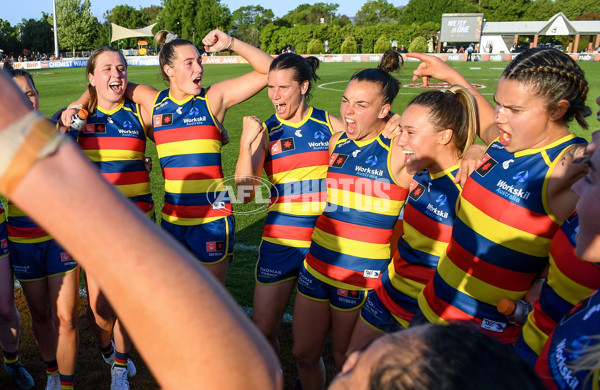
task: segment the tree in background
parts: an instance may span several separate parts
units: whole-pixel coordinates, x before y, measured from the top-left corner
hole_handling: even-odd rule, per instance
[[[408,51],[412,53],[427,53],[428,49],[428,45],[426,39],[422,37],[415,37],[417,38],[413,39],[409,46]]]
[[[557,13],[557,5],[555,1],[549,0],[534,0],[530,5],[525,12],[523,16],[523,20],[547,20]]]
[[[72,51],[74,56],[76,50],[87,50],[94,49],[94,41],[100,25],[96,17],[91,14],[90,8],[91,4],[89,0],[56,0],[57,25],[58,29],[58,38],[60,48]]]
[[[390,41],[385,35],[381,35],[377,40],[374,46],[374,50],[372,51],[375,53],[383,53],[388,50],[392,50],[392,46]]]
[[[314,39],[311,39],[307,46],[306,54],[321,54],[325,53],[325,48],[323,43],[320,39],[316,38],[312,38]]]
[[[286,27],[291,27],[295,25],[318,25],[326,23],[333,23],[342,25],[350,23],[349,18],[337,16],[336,14],[339,4],[317,3],[313,5],[307,4],[302,4],[295,9],[289,12],[280,19],[276,21],[276,24]]]
[[[108,11],[104,14],[104,18],[110,23],[113,23],[122,27],[133,29],[137,29],[142,28],[150,24],[146,14],[142,9],[138,10],[128,5],[116,5],[113,9]],[[138,38],[129,38],[127,39],[119,40],[117,43],[119,47],[130,48],[137,46]]]
[[[357,13],[354,20],[356,25],[374,25],[384,23],[396,22],[399,20],[401,13],[400,9],[395,7],[386,0],[373,0],[365,2]]]
[[[53,53],[54,41],[52,26],[48,21],[49,15],[43,14],[43,18],[40,20],[30,19],[24,22],[22,28],[22,38],[23,48],[32,51],[30,52]]]
[[[358,53],[358,46],[356,41],[354,37],[352,36],[348,36],[344,41],[341,46],[341,53],[346,54],[351,54]]]
[[[160,29],[172,31],[184,39],[193,40],[197,34],[198,41],[213,29],[218,28],[227,32],[230,27],[231,14],[229,10],[226,6],[221,5],[220,0],[163,0],[163,8],[160,14]]]
[[[400,23],[405,24],[410,24],[415,23],[419,24],[433,21],[437,22],[441,21],[441,17],[443,13],[475,13],[480,12],[480,8],[476,5],[470,3],[466,0],[410,0],[406,7],[404,8],[400,19]]]
[[[501,0],[481,0],[481,12],[483,12],[485,17],[488,21],[509,21],[522,20],[526,12],[532,3],[532,0],[513,0],[509,1]]]
[[[260,46],[260,33],[263,27],[270,23],[274,20],[274,15],[272,10],[264,8],[260,6],[243,6],[232,13],[232,25],[236,27],[237,29],[234,35],[242,40],[255,46]]]
[[[4,50],[3,54],[9,56],[18,56],[22,54],[22,47],[21,43],[18,39],[19,30],[17,26],[12,27],[10,23],[1,19],[0,20],[0,49]]]

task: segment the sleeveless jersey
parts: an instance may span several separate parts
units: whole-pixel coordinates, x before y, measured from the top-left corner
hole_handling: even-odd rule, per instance
[[[390,240],[393,229],[403,204],[408,194],[408,189],[399,186],[391,173],[390,165],[392,140],[387,139],[380,135],[365,141],[352,141],[345,132],[337,141],[329,161],[327,177],[327,205],[322,214],[317,220],[310,249],[305,261],[306,268],[314,277],[335,287],[350,289],[372,289],[390,260]]]
[[[205,88],[199,95],[190,96],[180,101],[173,99],[168,88],[158,94],[153,110],[153,120],[154,136],[158,154],[165,181],[165,194],[162,215],[163,220],[178,225],[197,225],[232,215],[231,201],[224,183],[221,162],[222,135],[208,104]]]
[[[506,343],[514,343],[522,327],[508,324],[506,317],[497,311],[497,304],[503,297],[514,301],[524,297],[536,275],[540,273],[547,264],[550,244],[562,221],[550,213],[546,197],[548,180],[566,147],[575,144],[587,143],[584,139],[569,135],[545,147],[508,153],[497,139],[488,148],[483,161],[467,181],[459,198],[457,217],[453,226],[452,237],[445,256],[440,259],[437,272],[418,298],[419,307],[428,320],[435,323],[444,323],[448,320],[463,320],[472,321],[480,325],[483,332]]]
[[[310,107],[308,114],[300,123],[293,123],[283,120],[274,115],[265,122],[269,144],[268,150],[265,158],[264,169],[272,185],[267,219],[262,240],[280,245],[309,248],[317,217],[322,213],[326,199],[326,177],[329,158],[328,143],[332,133],[331,123],[327,112]]]
[[[530,349],[538,355],[557,323],[565,315],[579,302],[600,288],[600,264],[584,261],[578,258],[575,252],[575,236],[579,228],[577,214],[567,219],[555,236],[550,247],[550,266],[547,281],[543,284],[539,299],[533,304],[533,310],[529,315],[527,321],[523,327],[522,334],[517,343],[525,342]]]
[[[592,347],[597,348],[600,341],[600,291],[596,290],[592,295],[581,302],[567,315],[560,320],[542,351],[535,365],[535,370],[549,390],[560,389],[599,389],[599,370],[592,372],[586,370],[574,371],[573,364],[577,364],[576,360],[585,354],[588,349]]]
[[[88,117],[87,122],[78,136],[77,141],[84,153],[98,168],[105,179],[133,202],[147,215],[152,216],[154,212],[154,205],[151,194],[149,174],[145,167],[144,158],[146,143],[146,135],[138,105],[128,100],[124,100],[122,104],[112,110],[105,110],[98,106],[96,110]]]
[[[460,191],[460,185],[453,182],[460,165],[456,165],[433,175],[427,169],[415,174],[409,188],[409,194],[404,207],[403,229],[404,233],[397,242],[397,251],[374,291],[385,306],[405,329],[418,308],[417,297],[435,273],[439,259],[445,252],[451,237],[453,223],[456,216],[456,204]]]

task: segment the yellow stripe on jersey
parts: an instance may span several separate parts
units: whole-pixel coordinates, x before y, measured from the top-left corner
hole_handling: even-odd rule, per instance
[[[361,242],[353,239],[349,239],[327,233],[315,227],[312,237],[313,241],[326,248],[331,251],[337,252],[370,259],[390,259],[390,249],[389,244],[377,244],[365,242]]]
[[[285,246],[289,247],[302,248],[309,248],[311,244],[311,241],[299,240],[280,238],[267,237],[263,237],[263,240],[271,243]]]
[[[115,186],[121,193],[127,197],[133,197],[142,195],[149,194],[151,190],[149,182],[143,182],[143,183],[123,185],[117,185]]]
[[[414,228],[404,219],[403,224],[405,238],[410,238],[410,245],[413,249],[421,251],[429,254],[435,256],[440,257],[444,255],[448,246],[448,242],[440,242],[424,236],[418,231]]]
[[[461,207],[457,217],[469,226],[473,226],[472,221],[477,221],[478,228],[477,233],[491,241],[517,252],[532,256],[543,257],[547,256],[551,239],[544,238],[503,224],[499,224],[495,219],[487,215],[479,210],[462,197],[461,202]]]
[[[520,299],[525,295],[527,291],[512,291],[499,288],[486,283],[473,276],[466,273],[455,265],[449,258],[443,257],[438,264],[438,273],[447,284],[451,286],[456,286],[455,289],[471,297],[477,297],[477,300],[496,306],[500,299],[506,298],[512,300],[516,300]]]
[[[430,307],[422,292],[417,298],[419,309],[429,322],[436,324],[448,325],[448,322],[443,319],[436,314]]]
[[[160,157],[179,155],[193,154],[204,153],[202,154],[211,153],[220,153],[221,149],[221,142],[216,140],[206,139],[200,140],[189,140],[166,143],[157,145],[157,151]]]
[[[8,208],[8,212],[10,216],[15,217],[28,217],[28,215],[26,214],[17,206],[15,204],[9,203]],[[2,215],[4,216],[5,214],[3,213]]]
[[[193,180],[165,180],[165,191],[172,193],[192,193],[190,194],[200,193],[200,194],[208,192],[210,188],[210,192],[217,191],[222,191],[228,189],[223,183],[223,179],[217,179]]]
[[[386,199],[373,196],[365,195],[350,191],[339,189],[330,189],[328,192],[328,201],[333,204],[343,208],[347,208],[385,215],[393,215],[397,216],[404,201],[395,201],[390,199]]]
[[[566,276],[561,272],[550,272],[548,276],[548,285],[563,299],[574,305],[580,302],[582,296],[587,296],[593,293],[595,290],[587,288]],[[550,256],[550,267],[558,269],[553,258]]]
[[[92,162],[113,161],[118,161],[141,160],[144,158],[144,153],[132,151],[107,149],[100,150],[85,150],[84,153]]]
[[[284,213],[289,214],[296,215],[317,216],[321,214],[327,202],[288,202],[276,203],[270,206],[268,209],[269,212],[275,211]]]
[[[38,243],[48,241],[53,239],[50,235],[42,235],[44,236],[29,238],[31,237],[16,237],[10,236],[8,237],[10,241],[17,243],[30,244],[34,243]]]
[[[327,169],[323,166],[312,166],[314,167],[295,168],[291,170],[282,172],[272,175],[268,177],[269,181],[275,185],[285,183],[291,183],[307,179],[314,180],[326,177]],[[315,172],[320,173],[322,174],[315,174]]]
[[[532,318],[534,312],[532,311],[529,315],[527,320],[528,332],[522,332],[523,337],[527,345],[534,351],[539,355],[544,345],[548,339],[548,335],[546,334],[537,327]]]
[[[183,218],[171,216],[164,213],[160,213],[162,214],[162,219],[170,223],[181,225],[190,226],[203,224],[211,222],[225,217],[217,216],[219,217],[197,218]]]

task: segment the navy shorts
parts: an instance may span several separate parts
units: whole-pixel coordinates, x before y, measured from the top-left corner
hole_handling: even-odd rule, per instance
[[[65,274],[73,270],[77,267],[77,263],[54,239],[35,243],[21,243],[9,241],[11,256],[11,263],[13,271],[17,280],[22,281],[34,281],[57,275]]]
[[[373,328],[383,333],[390,333],[405,329],[396,319],[388,309],[384,305],[374,291],[370,291],[364,305],[361,309],[360,316],[363,321]]]
[[[208,264],[215,264],[221,262],[229,255],[233,254],[234,243],[235,223],[233,216],[228,216],[207,223],[189,226],[185,225],[176,225],[163,220],[160,225],[193,254],[200,262]]]
[[[342,311],[351,311],[359,308],[364,304],[366,295],[365,291],[357,289],[356,290],[340,288],[319,280],[307,271],[303,264],[298,279],[298,292],[308,298],[317,301],[328,301],[332,308]]]
[[[263,240],[260,245],[259,254],[255,272],[257,282],[264,285],[270,285],[280,283],[287,280],[293,279],[298,277],[302,264],[310,248],[297,247],[293,247],[276,244]]]

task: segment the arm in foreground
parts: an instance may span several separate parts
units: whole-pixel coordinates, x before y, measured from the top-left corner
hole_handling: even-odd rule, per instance
[[[72,142],[66,141],[52,154],[35,162],[15,186],[10,198],[64,246],[98,282],[129,331],[136,346],[158,381],[162,388],[255,389],[274,389],[282,387],[278,361],[272,349],[225,290],[178,244],[164,233],[112,187],[107,184]],[[20,92],[4,73],[0,72],[0,132],[4,131],[30,111]],[[123,286],[127,286],[128,294],[121,294]],[[131,283],[132,274],[137,282]]]

